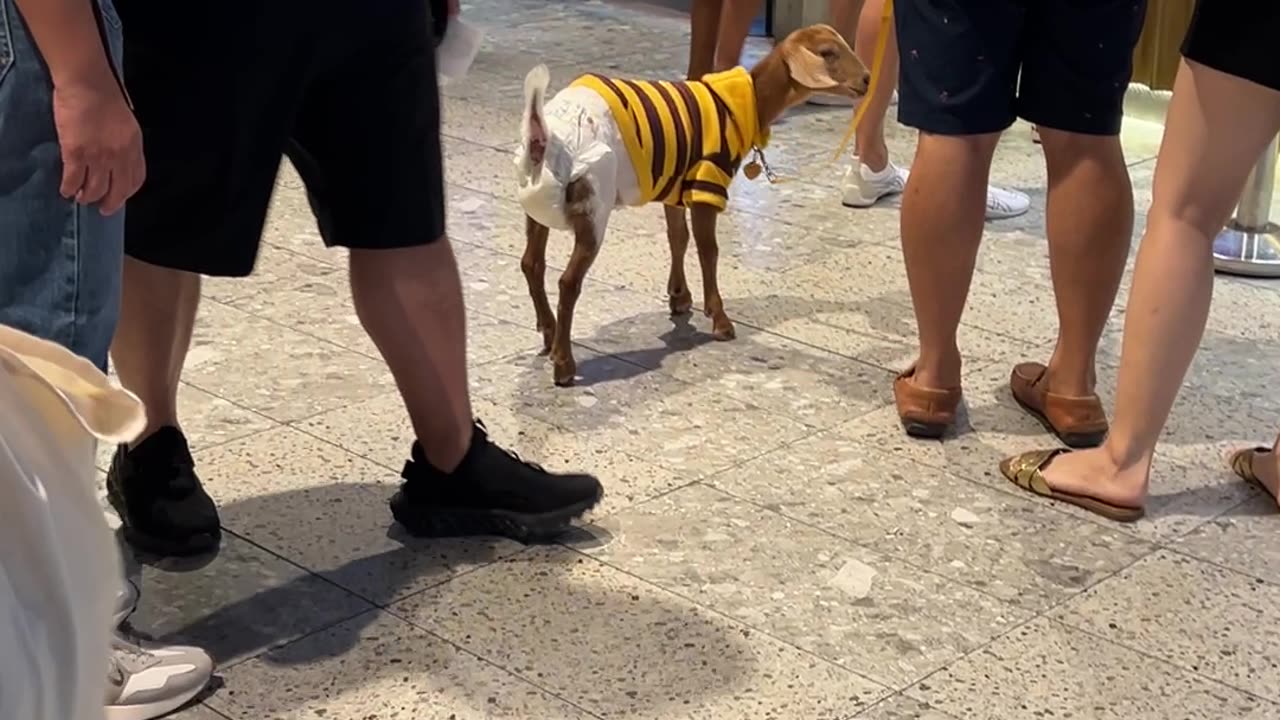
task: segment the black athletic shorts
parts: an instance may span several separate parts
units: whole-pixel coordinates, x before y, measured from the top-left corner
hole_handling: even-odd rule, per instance
[[[1146,0],[896,0],[894,8],[901,61],[899,114],[900,122],[926,132],[944,135],[984,134],[1006,130],[1018,116],[1047,128],[1092,135],[1117,135],[1123,115],[1123,98],[1131,77],[1133,53],[1145,18]]]
[[[142,190],[127,204],[126,253],[133,258],[160,266],[217,276],[245,276],[253,270],[281,156],[290,157],[304,181],[325,244],[362,249],[388,249],[429,244],[445,235],[445,202],[433,21],[425,0],[222,0],[218,2],[162,2],[155,0],[115,0],[124,28],[125,78],[143,134],[148,176]]]
[[[1280,59],[1277,55],[1277,48],[1270,43],[1280,41],[1280,3],[1275,0],[1256,0],[1252,2],[1232,2],[1228,0],[1200,0],[1196,5],[1192,21],[1182,48],[1183,57],[1211,68],[1280,91]]]

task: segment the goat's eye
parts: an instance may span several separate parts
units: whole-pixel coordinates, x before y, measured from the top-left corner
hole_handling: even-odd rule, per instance
[[[820,50],[820,55],[824,60],[833,61],[838,58],[838,54],[834,48],[829,47],[825,47]]]

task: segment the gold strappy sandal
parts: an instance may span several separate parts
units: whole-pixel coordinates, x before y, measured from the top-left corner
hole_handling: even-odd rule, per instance
[[[1271,491],[1257,476],[1253,469],[1253,461],[1258,454],[1269,454],[1273,452],[1272,447],[1255,447],[1238,450],[1230,456],[1229,463],[1232,470],[1237,476],[1249,483],[1254,485],[1263,491],[1275,501],[1275,496]]]
[[[1145,515],[1145,508],[1120,506],[1096,498],[1064,492],[1050,488],[1041,471],[1055,458],[1071,451],[1061,448],[1044,450],[1028,452],[1006,459],[1000,463],[1001,472],[1010,482],[1033,494],[1077,506],[1114,521],[1121,522],[1135,522]]]

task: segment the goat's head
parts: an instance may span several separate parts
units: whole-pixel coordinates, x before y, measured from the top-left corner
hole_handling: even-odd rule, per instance
[[[870,80],[869,72],[844,39],[834,28],[823,24],[817,24],[794,31],[783,40],[775,49],[787,68],[792,83],[802,91],[838,94],[853,97],[860,97],[867,92]]]

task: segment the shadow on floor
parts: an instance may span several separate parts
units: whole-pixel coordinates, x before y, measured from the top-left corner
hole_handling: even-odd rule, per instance
[[[147,566],[143,573],[143,605],[131,622],[144,635],[150,625],[162,641],[198,645],[212,652],[222,668],[256,657],[266,665],[303,666],[349,653],[362,640],[362,633],[383,614],[369,611],[377,606],[398,613],[394,604],[412,596],[412,617],[438,614],[472,613],[478,622],[486,622],[486,605],[492,603],[494,614],[517,614],[524,625],[510,630],[535,637],[522,651],[522,668],[564,668],[583,661],[602,677],[627,677],[642,667],[644,688],[681,687],[679,695],[644,690],[629,699],[628,712],[641,716],[661,717],[713,697],[740,691],[756,672],[754,655],[741,629],[660,590],[638,593],[626,583],[600,581],[575,566],[596,562],[568,549],[529,550],[501,539],[421,540],[407,537],[393,524],[386,535],[399,545],[392,550],[362,555],[330,569],[316,568],[271,586],[279,571],[262,573],[263,555],[275,555],[268,519],[286,517],[298,503],[329,504],[371,503],[385,513],[384,494],[341,483],[250,498],[222,507],[224,520],[260,518],[264,525],[252,524],[253,540],[228,531],[219,555],[184,573]],[[404,674],[401,667],[351,663],[366,672],[333,675],[325,692],[334,697],[377,681],[379,677]],[[266,579],[266,587],[221,604],[221,588],[244,584],[247,578]],[[378,599],[356,597],[346,579],[364,579],[379,578]],[[431,592],[456,574],[474,572],[468,590]],[[468,635],[447,638],[484,657],[488,648],[468,646]],[[604,629],[597,649],[582,629]],[[511,575],[536,581],[536,598],[529,588]],[[539,636],[577,637],[568,645]],[[324,642],[297,641],[323,631]],[[509,657],[485,658],[504,668]],[[443,651],[446,645],[434,644],[422,652]],[[369,517],[375,508],[366,508],[352,514]],[[484,707],[489,698],[475,697],[475,707]],[[550,681],[541,676],[534,683],[546,687]],[[278,555],[265,562],[282,566]],[[557,679],[570,683],[568,670]]]

